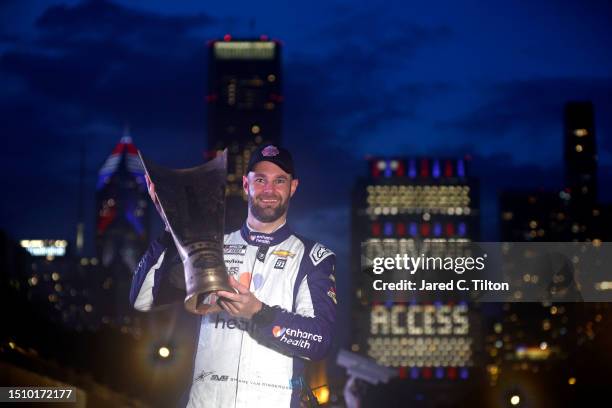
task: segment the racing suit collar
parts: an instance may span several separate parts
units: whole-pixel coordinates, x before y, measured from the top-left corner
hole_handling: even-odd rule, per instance
[[[286,240],[291,235],[291,231],[287,223],[286,223],[270,234],[259,232],[251,230],[246,221],[245,222],[240,231],[243,239],[252,245],[259,246],[274,246]]]

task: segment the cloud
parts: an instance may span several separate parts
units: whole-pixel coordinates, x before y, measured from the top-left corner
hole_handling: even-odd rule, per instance
[[[164,16],[154,13],[127,7],[105,0],[90,0],[79,3],[74,6],[59,5],[48,8],[36,22],[36,27],[45,33],[41,43],[46,46],[58,46],[62,47],[97,42],[116,41],[136,48],[159,52],[165,49],[170,50],[182,41],[195,30],[217,24],[218,20],[206,14],[183,16]]]
[[[80,149],[85,145],[87,152],[86,195],[92,195],[96,171],[121,136],[121,129],[127,121],[131,124],[136,142],[147,151],[156,151],[168,160],[159,161],[169,165],[181,159],[200,161],[205,139],[204,125],[201,120],[205,109],[203,98],[206,67],[206,35],[201,32],[215,26],[217,19],[203,14],[192,16],[166,16],[124,7],[108,1],[90,1],[71,6],[53,6],[46,9],[37,20],[32,32],[18,39],[16,43],[0,49],[0,84],[6,92],[0,99],[0,115],[7,140],[0,154],[2,185],[12,190],[12,199],[3,204],[2,226],[32,235],[32,231],[57,236],[59,231],[73,230],[60,224],[73,223],[75,217]],[[52,205],[55,218],[42,223],[50,209]],[[19,168],[19,179],[14,173]]]
[[[571,101],[590,101],[595,105],[596,135],[600,147],[604,152],[612,153],[612,138],[607,136],[612,130],[612,122],[608,113],[612,111],[612,101],[609,96],[612,92],[612,78],[576,78],[542,78],[527,80],[503,82],[483,89],[483,95],[490,95],[482,104],[462,117],[439,124],[439,128],[445,130],[452,129],[471,135],[474,139],[479,140],[491,151],[511,151],[509,144],[520,144],[524,147],[527,158],[540,157],[542,162],[561,160],[561,152],[563,140],[563,108],[565,103]],[[547,156],[552,150],[554,157]]]

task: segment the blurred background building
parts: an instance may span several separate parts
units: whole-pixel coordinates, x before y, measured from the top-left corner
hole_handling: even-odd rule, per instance
[[[351,246],[351,266],[353,286],[352,342],[351,349],[375,360],[378,364],[397,369],[397,378],[387,385],[380,386],[367,397],[367,407],[376,401],[385,406],[438,406],[464,400],[476,386],[484,374],[480,356],[482,348],[481,316],[477,305],[445,299],[443,295],[436,297],[419,294],[407,302],[399,302],[392,298],[384,299],[377,298],[367,289],[372,287],[372,274],[364,268],[363,257],[370,259],[378,256],[389,257],[405,253],[411,256],[467,256],[470,249],[466,244],[479,239],[479,192],[477,180],[469,175],[469,158],[422,158],[372,158],[367,161],[368,175],[357,182],[353,196]],[[428,275],[435,282],[435,277]]]
[[[271,41],[265,35],[257,39],[234,39],[228,34],[221,40],[209,41],[209,55],[208,94],[206,98],[208,105],[208,139],[209,158],[224,149],[228,148],[228,170],[226,212],[226,232],[234,231],[242,225],[246,212],[246,199],[242,187],[242,179],[252,151],[261,144],[270,143],[280,144],[282,131],[282,110],[283,96],[282,92],[281,45],[280,41]]]

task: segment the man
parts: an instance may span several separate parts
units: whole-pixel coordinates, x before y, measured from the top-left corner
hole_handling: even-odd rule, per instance
[[[188,407],[300,407],[304,359],[322,359],[330,348],[336,311],[334,267],[335,254],[324,246],[293,233],[286,222],[289,203],[298,186],[292,158],[287,150],[267,144],[254,152],[243,177],[243,187],[248,197],[248,217],[242,228],[224,237],[224,258],[230,276],[229,280],[236,293],[219,291],[218,311],[202,316]],[[169,283],[179,263],[177,253],[170,235],[167,231],[161,238],[153,242],[136,269],[131,292],[131,301],[136,309],[145,311],[176,297],[176,290]],[[150,183],[150,194],[157,205],[154,188]]]

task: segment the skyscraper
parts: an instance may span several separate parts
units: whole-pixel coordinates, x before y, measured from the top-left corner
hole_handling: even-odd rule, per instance
[[[223,40],[209,42],[208,111],[208,150],[212,155],[221,150],[228,148],[228,175],[226,213],[226,230],[235,230],[242,224],[246,213],[246,202],[242,188],[242,178],[251,153],[256,147],[264,143],[281,143],[282,103],[281,46],[279,42],[269,40],[264,35],[259,39],[233,39],[227,34]]]
[[[127,298],[133,272],[141,256],[148,244],[148,227],[147,218],[149,199],[142,165],[130,136],[126,133],[115,147],[99,171],[96,192],[97,213],[96,218],[96,249],[101,265],[108,275],[107,280],[116,295],[116,299],[111,300],[119,313],[129,310]]]
[[[589,206],[595,203],[597,199],[597,154],[595,134],[593,106],[591,102],[571,102],[566,104],[564,112],[564,136],[565,186],[570,189],[573,196],[573,201],[579,206],[585,205]]]
[[[589,102],[570,102],[565,105],[564,114],[564,151],[565,179],[564,186],[555,191],[508,191],[500,193],[501,221],[501,241],[578,241],[606,240],[609,235],[609,206],[598,202],[597,191],[597,152],[595,135],[593,105]]]
[[[430,255],[437,250],[456,256],[479,236],[479,198],[477,181],[468,175],[467,161],[463,159],[399,158],[395,159],[372,159],[368,161],[369,176],[359,181],[354,191],[352,214],[352,248],[351,267],[354,292],[353,307],[354,341],[350,349],[373,358],[377,363],[398,369],[399,380],[386,388],[386,395],[391,394],[408,404],[419,391],[429,400],[424,406],[435,406],[442,403],[441,397],[448,398],[452,393],[466,390],[465,382],[470,376],[470,368],[474,363],[475,340],[479,338],[478,320],[473,318],[474,312],[466,302],[452,303],[440,297],[422,295],[410,302],[380,301],[370,298],[367,288],[372,286],[372,278],[362,271],[361,256],[369,257],[368,252],[384,253],[385,257],[406,253],[410,256],[418,256],[423,252]],[[464,382],[455,386],[456,381]]]
[[[565,105],[563,134],[565,176],[564,185],[554,191],[516,191],[504,192],[500,195],[501,225],[501,241],[536,242],[591,242],[595,247],[610,239],[610,205],[599,203],[597,195],[597,154],[593,114],[593,105],[589,102],[570,102]],[[609,337],[602,322],[609,321],[609,307],[606,303],[583,302],[563,302],[557,301],[553,304],[545,301],[541,303],[508,303],[503,305],[503,312],[495,326],[494,332],[487,336],[488,341],[485,347],[491,358],[489,373],[493,384],[505,376],[515,381],[518,373],[530,371],[536,373],[545,370],[552,372],[584,373],[585,379],[581,384],[588,390],[590,378],[599,376],[597,369],[601,364],[595,359],[588,361],[596,348],[594,337]],[[542,382],[538,386],[544,395],[554,394],[559,402],[550,401],[551,405],[559,404],[578,394],[572,383],[546,385]],[[578,279],[571,275],[565,276],[560,274],[554,283],[567,291],[570,295],[582,285],[591,286],[590,277],[585,274]],[[523,275],[520,270],[508,272],[508,276],[523,280],[523,286],[513,285],[516,294],[541,280],[547,269],[543,269],[541,274]],[[522,399],[529,405],[538,397],[530,396]],[[572,256],[572,263],[581,263],[580,257]],[[502,344],[506,353],[499,352]]]

